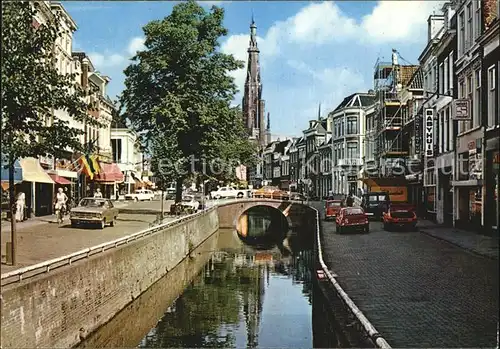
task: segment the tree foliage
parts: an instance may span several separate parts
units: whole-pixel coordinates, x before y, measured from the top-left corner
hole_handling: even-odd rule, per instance
[[[58,36],[62,34],[59,15],[51,14],[46,24],[36,25],[34,21],[38,3],[20,2],[4,2],[2,14],[2,63],[1,67],[2,97],[2,153],[8,155],[11,162],[20,157],[32,157],[49,154],[59,155],[64,150],[70,148],[78,151],[82,146],[77,138],[83,131],[70,127],[69,122],[52,118],[54,110],[64,110],[75,120],[97,125],[97,121],[88,117],[89,106],[84,99],[86,92],[76,86],[74,74],[61,75],[56,68],[55,42]]]
[[[174,6],[171,14],[163,19],[150,22],[143,29],[145,36],[145,50],[137,53],[131,64],[125,71],[126,78],[125,83],[126,88],[122,95],[121,101],[126,110],[123,115],[131,121],[133,127],[146,138],[150,140],[153,158],[152,165],[158,177],[165,182],[174,180],[178,183],[182,183],[183,179],[195,173],[203,173],[209,177],[214,175],[208,166],[214,159],[218,159],[227,167],[230,159],[245,162],[250,161],[246,157],[251,146],[246,140],[241,119],[229,105],[237,91],[233,79],[228,73],[244,66],[242,61],[238,61],[231,55],[221,53],[219,49],[219,38],[228,34],[223,25],[224,10],[215,6],[208,12],[194,1],[187,1]],[[178,189],[177,200],[181,196]],[[218,173],[219,177],[227,176]]]

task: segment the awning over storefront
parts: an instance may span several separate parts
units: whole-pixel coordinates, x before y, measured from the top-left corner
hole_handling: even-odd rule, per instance
[[[361,180],[370,187],[380,187],[397,186],[401,185],[402,186],[406,185],[407,183],[406,179],[403,177],[380,177],[378,178],[373,177],[369,178],[365,178]]]
[[[480,186],[484,185],[482,180],[474,179],[471,180],[453,181],[451,183],[452,186],[457,187],[473,187]]]
[[[123,174],[117,164],[113,163],[109,164],[110,163],[100,163],[100,171],[94,178],[95,182],[108,183],[110,184],[115,183],[120,183],[124,182],[124,178]]]
[[[61,176],[54,174],[49,174],[49,175],[56,184],[64,185],[68,185],[72,184],[72,182]]]
[[[77,179],[78,177],[78,172],[69,170],[59,169],[55,169],[57,170],[48,170],[47,173],[49,173],[51,175],[53,174],[58,176],[61,177],[69,178],[73,178]]]
[[[22,170],[22,180],[24,181],[36,183],[41,183],[54,184],[54,182],[50,176],[44,171],[39,162],[36,158],[29,157],[27,158],[20,159],[20,163]]]

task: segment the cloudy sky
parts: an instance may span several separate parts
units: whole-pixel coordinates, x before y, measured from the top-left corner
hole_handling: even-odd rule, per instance
[[[261,72],[266,109],[270,112],[273,134],[292,136],[300,134],[307,127],[307,120],[317,118],[319,102],[324,116],[341,101],[343,97],[352,93],[366,91],[373,86],[372,72],[377,59],[390,61],[392,47],[397,49],[407,63],[416,64],[427,39],[427,18],[433,11],[437,11],[442,3],[437,1],[395,1],[288,2],[284,1],[200,1],[201,5],[208,9],[213,5],[224,7],[226,12],[225,25],[229,31],[228,36],[220,39],[221,50],[246,62],[252,12],[257,25],[258,43],[261,53]],[[129,63],[129,58],[142,47],[143,39],[142,27],[151,20],[163,18],[171,12],[174,2],[122,2],[118,1],[102,2],[84,2],[73,1],[62,3],[77,23],[78,29],[74,37],[73,50],[88,52],[97,70],[112,78],[108,93],[113,100],[122,92],[124,79],[123,70]],[[242,90],[246,71],[233,72],[237,85]],[[235,104],[241,103],[241,93],[235,97]]]

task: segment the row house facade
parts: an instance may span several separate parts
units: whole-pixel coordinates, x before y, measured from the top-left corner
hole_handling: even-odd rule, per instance
[[[305,161],[303,165],[303,169],[304,177],[302,177],[304,186],[308,189],[302,191],[313,198],[320,198],[322,189],[320,185],[321,184],[319,147],[324,143],[328,130],[327,119],[321,119],[318,114],[318,120],[310,120],[308,129],[304,130],[303,132],[305,144]]]
[[[367,122],[367,115],[372,114],[375,100],[375,96],[371,90],[367,93],[355,93],[346,97],[328,116],[327,120],[331,136],[331,140],[326,142],[322,147],[323,151],[323,160],[326,164],[323,169],[323,173],[331,175],[324,175],[325,187],[324,185],[323,195],[327,195],[330,191],[337,194],[346,194],[358,195],[359,191],[363,186],[361,180],[363,160],[365,156],[365,150]]]
[[[426,216],[443,224],[465,227],[475,230],[496,231],[498,227],[498,172],[494,172],[498,165],[498,73],[498,0],[485,1],[462,1],[444,4],[442,14],[429,16],[428,43],[420,57],[420,63],[424,73],[424,101],[421,108],[425,131],[422,135],[424,146],[424,202]]]
[[[497,0],[495,5],[495,1],[486,1],[483,6],[483,32],[477,40],[482,49],[482,72],[481,77],[484,82],[482,92],[482,116],[485,123],[483,169],[484,167],[484,226],[489,229],[498,231],[499,227],[500,207],[500,197],[499,193],[500,187],[500,146],[499,142],[500,138],[500,90],[499,86],[500,76],[500,47],[499,43],[500,39],[500,23],[499,19],[500,13],[500,1]]]
[[[92,154],[98,159],[100,171],[92,180],[85,174],[79,161],[83,154],[77,154],[73,149],[69,149],[59,158],[55,158],[51,155],[41,156],[37,159],[33,158],[20,159],[21,168],[27,166],[23,172],[28,175],[16,184],[15,193],[25,192],[27,211],[27,217],[52,214],[54,194],[60,186],[67,190],[68,194],[77,200],[84,196],[92,194],[92,189],[99,187],[106,196],[112,197],[115,191],[115,183],[123,180],[123,175],[112,161],[110,125],[113,113],[117,110],[106,93],[106,87],[111,79],[97,72],[86,54],[72,52],[73,36],[77,29],[77,24],[61,3],[48,1],[37,1],[32,3],[38,10],[32,23],[36,28],[42,24],[54,23],[60,28],[60,33],[54,45],[55,55],[54,65],[57,71],[62,75],[75,74],[75,85],[93,92],[89,94],[87,102],[92,103],[96,107],[88,112],[90,116],[99,119],[101,127],[91,127],[73,119],[66,110],[53,110],[51,114],[46,117],[45,122],[48,127],[58,119],[67,122],[70,127],[81,130],[83,134],[80,138],[81,145],[92,146]],[[2,171],[2,189],[6,189],[3,184],[5,179]],[[53,22],[57,17],[61,21],[57,23]],[[29,173],[33,174],[32,178],[27,178]]]

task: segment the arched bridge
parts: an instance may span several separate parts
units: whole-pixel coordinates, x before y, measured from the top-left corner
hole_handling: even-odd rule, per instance
[[[300,225],[301,218],[301,214],[305,207],[300,201],[288,201],[272,199],[256,199],[241,199],[219,204],[218,206],[219,224],[219,228],[233,229],[237,228],[239,219],[246,211],[254,207],[261,206],[271,207],[281,212],[286,219],[290,228]]]

